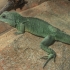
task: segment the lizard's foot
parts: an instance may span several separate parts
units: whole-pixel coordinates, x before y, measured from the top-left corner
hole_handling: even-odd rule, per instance
[[[54,62],[55,62],[56,54],[49,54],[48,56],[44,56],[40,58],[43,59],[47,60],[43,67],[44,68],[49,61],[53,58],[54,58]]]
[[[22,34],[22,32],[16,32],[13,34],[17,35]]]

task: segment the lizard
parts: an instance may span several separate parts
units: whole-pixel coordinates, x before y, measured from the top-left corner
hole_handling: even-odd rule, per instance
[[[44,68],[48,62],[52,59],[54,59],[55,62],[56,54],[56,52],[52,49],[48,47],[53,44],[55,41],[59,41],[63,43],[70,44],[70,35],[69,35],[65,33],[59,29],[53,26],[47,22],[41,19],[33,17],[24,17],[16,12],[10,12],[6,11],[4,12],[0,15],[0,21],[4,22],[17,29],[19,31],[15,33],[18,34],[23,34],[21,33],[25,34],[23,33],[28,32],[34,35],[44,38],[41,42],[40,45],[41,49],[48,53],[48,55],[46,56],[41,57],[41,59],[45,59],[46,61],[43,67]]]

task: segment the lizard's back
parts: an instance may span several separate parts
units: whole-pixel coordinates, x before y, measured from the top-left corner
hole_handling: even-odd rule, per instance
[[[27,31],[31,33],[39,36],[46,37],[47,35],[54,34],[54,36],[56,32],[60,30],[56,28],[49,24],[47,24],[49,23],[45,21],[37,18],[29,17],[27,19],[28,23],[27,21],[25,25],[26,31]]]

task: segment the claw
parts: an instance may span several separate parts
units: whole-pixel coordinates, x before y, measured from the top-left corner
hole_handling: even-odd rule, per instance
[[[46,56],[42,57],[42,59],[47,59],[46,63],[44,64],[43,68],[44,70],[44,68],[49,61],[53,58],[54,58],[54,62],[55,62],[56,54],[52,54],[48,55],[48,57]]]
[[[44,64],[43,69],[44,69],[47,64],[52,58],[51,59],[47,59],[46,63]]]
[[[56,60],[56,53],[53,58],[54,58],[54,63]]]
[[[44,56],[39,59],[44,59],[44,60],[48,59],[48,56]]]

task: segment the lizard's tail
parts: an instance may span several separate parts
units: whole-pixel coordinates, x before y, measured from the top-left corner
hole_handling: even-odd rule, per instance
[[[59,41],[64,42],[62,43],[70,44],[70,35],[68,35],[63,32],[59,31],[56,36],[56,40]]]

